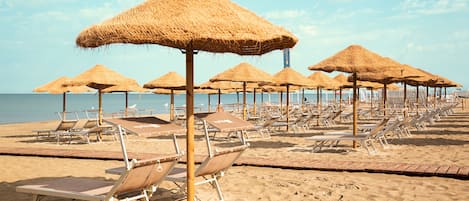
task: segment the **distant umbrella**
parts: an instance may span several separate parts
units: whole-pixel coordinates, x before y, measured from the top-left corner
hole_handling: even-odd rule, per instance
[[[286,93],[287,97],[286,104],[286,112],[287,130],[288,132],[289,126],[288,128],[289,116],[289,87],[293,85],[293,86],[304,87],[310,86],[312,82],[307,78],[302,75],[293,69],[289,67],[285,67],[287,68],[284,68],[273,76],[274,84],[280,86],[285,86],[286,88]]]
[[[246,119],[247,112],[246,103],[246,93],[247,83],[254,83],[265,84],[274,83],[272,76],[258,68],[250,64],[243,62],[223,72],[218,74],[210,79],[210,81],[226,81],[239,82],[243,83],[243,119],[247,120]]]
[[[320,70],[328,72],[337,71],[352,73],[354,78],[353,91],[353,135],[356,136],[358,127],[357,126],[357,106],[356,97],[357,99],[356,90],[356,78],[357,73],[366,72],[375,72],[382,71],[385,69],[395,69],[399,68],[401,64],[397,62],[387,59],[358,45],[352,45],[330,57],[323,60],[317,64],[308,67],[309,70]],[[356,143],[354,141],[354,147],[356,147]]]
[[[124,92],[125,96],[125,116],[129,115],[128,114],[128,107],[129,109],[128,102],[128,92],[146,92],[149,90],[142,87],[135,81],[128,84],[122,85],[116,85],[106,88],[102,90],[103,93],[122,92]]]
[[[170,120],[173,121],[175,117],[173,116],[175,115],[174,108],[174,90],[184,90],[186,85],[186,81],[184,77],[180,75],[175,72],[168,72],[168,73],[151,81],[144,84],[144,87],[150,89],[169,89],[171,93],[170,94]]]
[[[98,122],[101,126],[103,117],[102,114],[102,94],[104,89],[117,85],[125,86],[131,84],[136,83],[136,81],[132,79],[126,77],[102,65],[98,64],[84,72],[75,77],[69,82],[63,85],[68,86],[87,86],[98,90],[99,99]]]
[[[41,86],[34,89],[33,92],[46,92],[52,94],[63,94],[63,99],[62,103],[63,109],[62,108],[63,118],[66,118],[65,114],[66,110],[66,93],[70,92],[71,93],[81,93],[94,91],[92,89],[86,86],[64,86],[64,84],[70,82],[71,78],[69,78],[64,76],[59,78]]]

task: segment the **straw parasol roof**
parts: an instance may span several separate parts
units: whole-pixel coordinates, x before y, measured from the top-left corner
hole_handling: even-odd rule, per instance
[[[332,89],[338,89],[341,85],[339,82],[332,78],[319,71],[318,71],[316,72],[315,72],[309,76],[307,78],[311,80],[313,84],[312,87],[318,88],[317,87],[321,88]]]
[[[156,90],[155,88],[152,92],[152,93],[157,94],[163,94],[170,95],[172,90],[168,89],[158,88]],[[185,92],[185,90],[173,90],[173,94],[184,94]]]
[[[389,59],[385,59],[381,56],[361,46],[357,45],[352,45],[328,58],[325,59],[317,64],[308,67],[309,70],[320,70],[328,72],[337,71],[352,73],[355,72],[377,72],[382,70],[387,69],[399,68],[401,64]]]
[[[45,92],[53,94],[60,94],[68,92],[75,93],[79,93],[90,92],[93,90],[88,87],[84,86],[64,86],[65,83],[69,83],[72,79],[65,76],[64,76],[57,79],[43,85],[34,89],[33,92]]]
[[[214,82],[208,81],[199,85],[200,88],[203,89],[240,89],[243,87],[241,83],[234,82],[228,81],[216,81]]]
[[[124,85],[131,84],[136,81],[132,79],[126,77],[102,65],[98,64],[86,71],[73,78],[71,81],[63,85],[68,86],[74,86],[85,85],[92,88],[98,89],[102,89],[116,85]]]
[[[155,89],[155,88],[170,89],[185,89],[186,83],[186,81],[184,77],[180,75],[175,72],[168,72],[168,73],[160,77],[148,82],[144,84],[144,88]]]
[[[148,92],[149,90],[142,87],[135,81],[124,85],[116,85],[106,88],[102,90],[103,93],[120,92]]]
[[[277,86],[263,85],[265,86],[261,86],[261,90],[264,92],[286,92],[286,87],[281,86]],[[290,86],[289,89],[290,92],[295,92],[299,90],[301,88],[298,86]]]
[[[393,84],[388,85],[387,88],[389,90],[391,90],[396,91],[401,89],[399,86],[393,83]]]
[[[260,55],[278,49],[291,48],[296,44],[297,38],[288,31],[281,27],[272,24],[266,20],[228,0],[149,0],[99,24],[94,25],[82,31],[75,41],[80,47],[91,48],[114,43],[155,44],[177,48],[186,48],[191,42],[193,49],[211,52],[230,52],[242,55]]]
[[[233,67],[218,74],[210,79],[210,81],[214,82],[215,81],[224,81],[241,82],[245,82],[268,83],[274,83],[273,77],[264,71],[248,63],[244,62],[241,63]]]
[[[290,85],[301,86],[309,86],[312,84],[310,80],[301,74],[290,67],[285,67],[287,68],[284,68],[273,76],[275,84],[273,85],[284,86]]]

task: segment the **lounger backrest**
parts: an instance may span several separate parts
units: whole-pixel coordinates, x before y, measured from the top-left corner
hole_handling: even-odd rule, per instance
[[[110,196],[114,196],[130,192],[142,191],[143,190],[159,183],[163,180],[172,169],[177,162],[180,157],[179,155],[168,156],[170,157],[160,158],[156,158],[138,161],[134,160],[132,161],[130,169],[123,173],[110,192]]]
[[[55,129],[58,131],[66,131],[71,129],[74,128],[78,121],[79,120],[62,120],[59,124],[57,128]]]
[[[389,118],[384,118],[381,122],[370,131],[370,135],[375,135],[383,129],[388,122],[389,120]]]
[[[207,157],[204,161],[197,169],[195,173],[196,178],[198,176],[212,175],[226,170],[233,165],[233,164],[239,157],[249,146],[250,145],[244,145],[236,147],[235,147],[228,150],[217,152],[211,157]]]

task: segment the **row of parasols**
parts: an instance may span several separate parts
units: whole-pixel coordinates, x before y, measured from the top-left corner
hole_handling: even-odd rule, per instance
[[[434,87],[460,87],[461,85],[443,77],[431,74],[421,69],[402,64],[395,68],[384,68],[379,71],[375,71],[368,68],[358,66],[350,69],[342,68],[335,69],[328,67],[338,62],[353,62],[349,55],[359,55],[368,62],[395,63],[392,59],[380,56],[358,45],[352,45],[333,56],[309,68],[314,69],[328,71],[336,70],[355,73],[347,78],[343,73],[332,78],[318,71],[306,77],[291,68],[284,68],[273,76],[262,70],[248,63],[243,62],[213,77],[209,81],[196,86],[196,93],[218,94],[218,106],[220,106],[220,94],[243,91],[243,118],[246,119],[246,91],[253,92],[255,97],[256,90],[263,92],[284,92],[288,94],[291,90],[308,89],[317,89],[319,94],[319,89],[334,90],[341,90],[345,88],[354,88],[353,80],[357,80],[355,88],[383,89],[383,100],[386,101],[386,89],[400,88],[392,83],[400,82],[404,84],[404,92],[407,85],[417,86],[417,99],[419,86]],[[93,88],[98,90],[99,98],[99,122],[102,123],[102,93],[119,92],[125,92],[126,112],[128,105],[128,92],[146,92],[150,89],[154,89],[153,93],[170,94],[170,119],[174,120],[174,94],[179,91],[186,90],[186,78],[174,72],[170,72],[147,83],[142,87],[133,79],[124,76],[102,65],[97,65],[72,79],[65,77],[60,78],[35,89],[34,92],[46,92],[56,94],[63,93],[63,112],[66,112],[66,93],[71,92],[75,93],[90,92]],[[256,103],[254,98],[254,113],[256,113]],[[285,103],[289,106],[289,95]],[[404,104],[406,101],[406,95],[404,95]],[[318,97],[318,108],[320,106]]]

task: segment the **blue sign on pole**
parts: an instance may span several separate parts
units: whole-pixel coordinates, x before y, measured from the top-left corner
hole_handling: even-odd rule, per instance
[[[289,48],[287,48],[283,50],[283,54],[284,68],[289,67],[290,67],[290,53]]]

